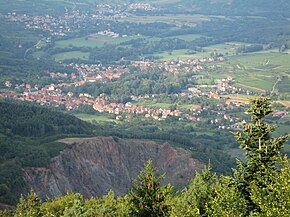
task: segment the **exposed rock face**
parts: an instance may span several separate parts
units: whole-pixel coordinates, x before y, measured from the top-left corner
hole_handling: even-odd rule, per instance
[[[118,196],[126,193],[131,185],[132,179],[137,177],[138,173],[143,169],[145,163],[151,158],[154,165],[158,169],[160,173],[166,173],[166,177],[165,182],[177,185],[182,185],[187,184],[189,179],[194,177],[196,170],[201,172],[203,164],[192,158],[190,151],[179,148],[173,148],[169,143],[159,144],[151,141],[137,140],[132,140],[109,137],[96,137],[94,138],[74,138],[61,140],[61,142],[70,143],[74,143],[73,148],[64,150],[57,156],[52,159],[49,168],[26,168],[23,170],[24,178],[27,184],[28,188],[33,188],[35,192],[42,197],[46,195],[52,197],[66,194],[67,191],[80,192],[86,197],[90,197],[94,195],[100,196],[106,194],[111,188]]]

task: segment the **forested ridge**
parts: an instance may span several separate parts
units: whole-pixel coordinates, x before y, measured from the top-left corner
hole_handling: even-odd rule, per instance
[[[93,129],[93,125],[80,120],[70,115],[34,104],[16,101],[4,100],[0,100],[0,114],[1,118],[0,127],[0,143],[1,147],[0,152],[0,201],[12,204],[16,202],[19,195],[23,190],[24,184],[21,173],[21,167],[45,167],[49,163],[51,158],[57,155],[59,151],[69,147],[70,146],[62,143],[55,142],[56,138],[61,138],[66,135],[91,135]]]
[[[132,187],[126,196],[115,197],[113,191],[100,198],[87,199],[77,193],[68,193],[67,195],[55,198],[49,198],[45,201],[41,201],[37,195],[32,191],[27,196],[21,196],[20,200],[15,211],[1,211],[0,216],[115,216],[279,216],[283,217],[289,216],[290,204],[290,163],[287,156],[282,156],[280,151],[288,136],[272,138],[271,133],[276,128],[263,121],[265,117],[273,111],[268,98],[258,97],[251,100],[252,106],[247,112],[252,115],[252,121],[244,126],[243,131],[236,133],[236,138],[245,153],[247,161],[238,161],[238,166],[233,171],[233,176],[218,175],[212,171],[209,165],[201,174],[197,173],[195,178],[189,182],[189,186],[179,191],[174,191],[171,185],[162,185],[163,175],[158,174],[151,161],[148,162],[140,173],[137,180],[132,183]]]

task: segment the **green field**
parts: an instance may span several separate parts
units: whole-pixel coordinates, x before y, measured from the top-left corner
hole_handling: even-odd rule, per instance
[[[198,34],[187,34],[185,35],[179,35],[171,37],[167,37],[170,38],[176,38],[187,41],[192,41],[205,36]]]
[[[288,83],[285,78],[280,80],[277,79],[282,76],[287,76],[289,73],[290,63],[288,54],[280,53],[268,52],[258,52],[249,54],[237,55],[229,57],[229,60],[224,63],[222,63],[225,68],[231,68],[231,70],[227,70],[229,74],[233,77],[236,82],[236,86],[243,87],[252,90],[256,92],[271,91],[277,92],[281,88],[285,89]]]
[[[145,100],[147,101],[132,103],[136,106],[143,106],[147,107],[162,108],[168,108],[173,105],[169,103],[157,103],[150,100]]]
[[[289,93],[290,89],[289,81],[290,69],[290,56],[286,53],[280,53],[274,50],[263,51],[259,52],[236,55],[236,48],[244,44],[244,43],[233,42],[231,43],[218,44],[203,48],[204,52],[198,52],[194,54],[188,54],[188,50],[184,49],[180,50],[176,50],[169,52],[156,53],[154,56],[159,57],[160,61],[177,60],[184,60],[194,58],[210,57],[212,53],[223,54],[227,61],[217,63],[223,68],[213,73],[209,71],[205,71],[202,76],[203,78],[202,84],[211,84],[212,80],[224,78],[229,75],[233,77],[235,81],[235,86],[261,93],[266,91],[284,93]]]
[[[113,38],[108,36],[98,35],[89,35],[91,36],[78,38],[64,40],[58,41],[55,43],[55,47],[58,48],[77,47],[92,47],[90,48],[105,46],[103,45],[110,44],[118,44],[136,38],[136,37],[124,37]]]
[[[169,108],[174,105],[176,104],[166,103],[157,103],[150,100],[147,100],[142,102],[138,102],[132,103],[136,106],[140,106],[156,108],[161,108],[165,109]],[[177,104],[176,107],[177,109],[182,110],[187,110],[194,107],[197,107],[197,105],[193,104],[183,104],[181,105]]]
[[[272,71],[273,73],[278,72],[286,72],[289,70],[290,66],[290,57],[288,54],[276,52],[268,52],[270,53],[262,52],[259,52],[255,53],[239,55],[238,55],[231,58],[231,63],[240,65],[240,67],[245,67],[243,68],[248,69],[266,71]]]
[[[179,26],[183,25],[194,26],[199,23],[205,21],[209,21],[213,18],[212,16],[198,15],[191,15],[177,14],[173,16],[172,15],[156,16],[133,16],[127,17],[123,19],[124,21],[135,22],[145,23],[162,22],[172,24]]]
[[[85,53],[78,51],[70,51],[72,52],[67,52],[59,53],[53,56],[54,57],[56,61],[62,61],[66,59],[76,59],[87,60],[89,57],[89,53]]]
[[[183,60],[197,58],[209,57],[210,55],[210,53],[206,52],[198,52],[194,54],[187,54],[188,50],[186,49],[183,49],[179,50],[175,50],[171,52],[163,52],[154,54],[154,56],[159,57],[161,61],[176,60]]]
[[[76,117],[82,120],[89,122],[94,122],[92,121],[101,122],[111,122],[115,120],[110,119],[104,115],[94,115],[79,113],[80,114],[75,114]]]
[[[236,48],[242,45],[242,43],[225,43],[223,44],[218,44],[203,48],[203,52],[197,52],[194,54],[187,54],[188,50],[185,49],[175,50],[170,53],[168,52],[157,53],[154,55],[158,57],[162,60],[160,61],[165,61],[174,59],[178,59],[183,60],[193,58],[199,58],[210,57],[213,53],[225,55],[223,56],[232,56],[236,54]],[[191,41],[204,36],[196,34],[190,34],[188,35],[183,35],[173,37],[175,38],[179,38],[187,41]]]
[[[38,52],[34,52],[33,55],[34,58],[40,58],[44,56],[45,54],[45,52],[43,51],[36,51]]]

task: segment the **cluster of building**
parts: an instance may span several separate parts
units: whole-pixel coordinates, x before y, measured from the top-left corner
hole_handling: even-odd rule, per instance
[[[5,84],[9,89],[9,91],[3,92],[0,96],[4,97],[37,102],[40,104],[66,108],[68,111],[77,109],[82,105],[88,105],[100,112],[105,112],[115,114],[117,119],[126,119],[131,115],[140,115],[146,118],[152,118],[158,120],[162,120],[171,117],[175,117],[179,120],[196,121],[206,121],[201,114],[209,108],[196,107],[184,110],[165,108],[148,107],[137,105],[139,100],[147,97],[143,96],[131,96],[131,99],[137,103],[128,102],[124,104],[114,102],[109,96],[102,94],[96,98],[94,98],[85,92],[75,97],[72,92],[67,92],[62,91],[62,87],[77,86],[81,86],[88,82],[108,82],[112,79],[116,79],[125,73],[139,73],[134,70],[141,70],[158,69],[165,73],[186,72],[191,72],[202,73],[206,66],[205,63],[219,61],[223,61],[223,58],[204,58],[200,59],[192,59],[181,61],[149,62],[140,61],[134,63],[129,66],[111,66],[105,67],[100,64],[76,64],[72,63],[64,66],[76,69],[76,72],[71,74],[56,72],[49,72],[49,76],[53,79],[59,82],[56,84],[51,84],[40,88],[40,85],[36,85],[32,88],[30,84],[22,85],[23,92],[21,94],[11,90],[13,87],[12,81],[6,81]],[[221,95],[232,91],[236,87],[232,86],[233,78],[229,76],[227,78],[218,80],[218,84],[212,85],[208,88],[209,85],[197,85],[193,87],[189,87],[187,91],[177,94],[177,97],[202,97],[204,96],[209,98],[220,99]],[[206,91],[202,89],[206,86]],[[208,91],[210,89],[217,91]],[[146,96],[149,98],[154,96]],[[224,116],[226,118],[232,120],[228,117]],[[215,120],[213,123],[217,123]]]
[[[129,68],[125,66],[112,66],[104,67],[100,64],[73,64],[73,63],[66,66],[71,67],[77,70],[78,74],[72,73],[72,80],[76,79],[77,78],[82,81],[86,83],[87,82],[89,82],[104,81],[108,79],[110,80],[119,78],[122,75],[129,72]]]
[[[110,30],[103,30],[105,31],[101,31],[96,34],[101,35],[112,37],[110,38],[117,38],[121,36],[119,34],[114,32]],[[127,37],[127,35],[123,35],[120,37]]]
[[[94,103],[94,101],[90,95],[86,94],[81,94],[77,97],[74,96],[72,92],[65,93],[61,90],[59,85],[50,84],[38,90],[34,87],[33,89],[29,84],[26,84],[24,90],[22,93],[16,91],[8,90],[0,94],[0,97],[34,102],[38,103],[41,105],[46,105],[56,107],[62,107],[66,108],[67,111],[79,109],[80,105],[87,105],[92,106]]]
[[[135,11],[138,10],[153,11],[159,10],[157,8],[152,6],[151,4],[147,3],[133,3],[128,5],[128,9],[129,11],[131,10]]]
[[[131,16],[130,11],[141,10],[149,11],[158,10],[149,4],[145,3],[133,3],[126,5],[127,4],[121,5],[111,6],[107,4],[96,4],[94,9],[88,12],[82,13],[78,10],[76,8],[72,9],[64,8],[66,12],[62,16],[42,15],[36,16],[32,16],[25,14],[19,14],[15,12],[8,13],[7,15],[0,15],[5,19],[14,22],[19,22],[24,23],[26,29],[42,30],[48,32],[53,36],[64,36],[71,32],[75,29],[79,29],[83,23],[95,22],[96,20],[107,19],[121,19],[126,17]],[[111,37],[119,37],[118,33],[114,33],[109,31],[104,34],[112,34]]]
[[[96,98],[93,107],[96,110],[100,112],[106,112],[115,114],[117,119],[120,119],[122,114],[133,114],[142,115],[146,118],[152,118],[156,120],[160,120],[165,119],[171,116],[174,117],[181,117],[181,116],[184,112],[180,110],[173,110],[166,108],[157,108],[134,105],[130,102],[124,103],[126,104],[120,103],[107,103],[105,99],[104,100],[103,95],[100,95],[102,96]],[[187,115],[188,119],[190,119],[189,115],[188,117]]]

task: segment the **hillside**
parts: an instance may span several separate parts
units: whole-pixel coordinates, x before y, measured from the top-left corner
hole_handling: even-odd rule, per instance
[[[70,115],[65,114],[61,112],[39,106],[29,103],[6,100],[0,100],[0,117],[1,115],[0,129],[0,201],[12,204],[16,202],[25,185],[21,173],[21,167],[47,166],[50,162],[50,158],[56,156],[63,149],[71,146],[54,141],[58,138],[61,138],[65,135],[72,135],[91,134],[94,127],[90,124],[80,120]]]

